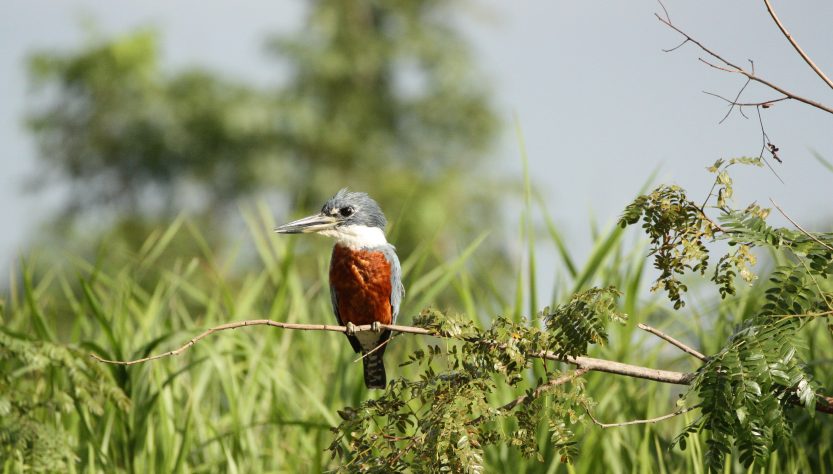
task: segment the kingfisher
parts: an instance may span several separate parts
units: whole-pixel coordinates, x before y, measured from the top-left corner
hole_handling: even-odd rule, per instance
[[[323,205],[319,213],[276,227],[275,232],[283,234],[315,233],[335,239],[330,265],[329,276],[331,303],[338,323],[347,328],[346,335],[354,351],[362,354],[365,386],[369,388],[384,389],[386,385],[386,374],[383,361],[383,357],[391,332],[381,329],[380,325],[395,324],[404,292],[401,280],[401,267],[394,246],[388,243],[385,236],[386,219],[379,205],[364,192],[350,192],[344,187]],[[356,326],[370,324],[373,331],[356,331]]]

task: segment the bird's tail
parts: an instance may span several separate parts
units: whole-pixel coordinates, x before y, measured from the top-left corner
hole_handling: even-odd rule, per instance
[[[363,358],[364,377],[365,383],[367,388],[386,389],[386,374],[383,359],[383,355],[384,351],[378,350],[372,353],[365,354]]]

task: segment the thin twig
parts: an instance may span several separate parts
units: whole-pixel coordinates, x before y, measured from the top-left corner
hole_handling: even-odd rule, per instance
[[[766,132],[763,122],[762,115],[760,111],[760,107],[756,107],[756,112],[759,120],[759,124],[761,129],[762,139],[762,147],[759,156],[763,159],[764,152],[767,148],[767,144],[771,142],[770,138]],[[782,160],[778,159],[779,163]]]
[[[699,404],[697,405],[683,408],[671,413],[654,418],[648,419],[633,420],[624,422],[612,423],[603,423],[597,420],[593,415],[590,409],[586,406],[584,407],[586,412],[593,423],[603,428],[608,428],[617,427],[640,424],[647,424],[654,423],[675,417],[679,415],[693,410],[699,408]]]
[[[782,184],[785,184],[784,180],[778,174],[769,162],[769,161],[764,158],[764,152],[769,144],[771,146],[771,141],[765,130],[761,112],[761,106],[755,108],[758,117],[762,135],[762,148],[759,155],[761,159]],[[783,161],[777,156],[777,149],[773,145],[770,149],[770,155],[780,163]]]
[[[704,93],[722,100],[730,104],[729,109],[719,123],[723,123],[728,118],[734,107],[737,107],[740,114],[746,119],[750,118],[743,111],[743,107],[755,107],[762,134],[762,147],[759,156],[778,179],[784,184],[783,180],[769,163],[764,156],[764,152],[770,142],[770,140],[764,128],[762,117],[760,110],[762,108],[769,108],[774,104],[786,100],[791,100],[791,97],[785,96],[775,99],[765,101],[744,103],[739,101],[740,96],[749,83],[749,78],[738,93],[734,100],[731,100],[718,94],[706,91]],[[773,156],[780,164],[781,160],[777,155],[774,150],[769,150]],[[707,62],[706,63],[713,67],[715,66]],[[717,69],[725,70],[722,67]]]
[[[828,311],[817,312],[813,312],[798,314],[790,314],[772,315],[772,317],[776,317],[781,319],[802,318],[812,318],[829,316],[833,316],[833,309]]]
[[[738,73],[740,72],[736,69],[731,69],[721,66],[719,66],[701,57],[697,60],[715,69],[717,69],[721,71],[732,73]]]
[[[833,247],[820,240],[802,227],[795,221],[787,215],[779,205],[771,198],[769,199],[772,203],[781,214],[800,231],[807,236],[819,244],[832,251],[833,251]]]
[[[786,100],[791,100],[791,98],[786,96],[775,99],[757,102],[739,102],[733,101],[729,99],[718,94],[707,91],[703,91],[703,93],[720,99],[724,101],[737,107],[757,107],[759,106],[769,108],[772,104]]]
[[[699,208],[700,212],[706,217],[705,212],[704,210],[706,205],[713,196],[713,192],[718,183],[718,180],[716,176],[711,187],[711,188],[707,196],[702,204]]]
[[[666,18],[668,22],[671,22],[670,16],[668,11],[667,9],[661,0],[657,0],[659,4],[663,10]]]
[[[662,49],[663,52],[669,53],[674,51],[682,47],[689,42],[689,39],[685,38],[681,43],[674,47],[667,49]]]
[[[360,356],[353,360],[353,363],[356,363],[360,361],[371,354],[375,353],[377,351],[388,344],[398,333],[391,336],[387,340],[373,348],[373,349],[369,351],[364,353]]]
[[[691,347],[674,338],[671,336],[664,333],[657,329],[640,322],[637,326],[641,329],[650,333],[660,338],[704,362],[708,360],[708,357]]]
[[[740,98],[745,89],[747,88],[751,81],[751,79],[747,79],[743,86],[741,87],[733,101],[729,101],[730,105],[729,109],[724,116],[718,123],[721,124],[728,118],[736,105],[737,105]],[[741,107],[740,111],[743,113]]]
[[[580,368],[571,373],[564,374],[561,376],[550,380],[540,385],[533,390],[531,398],[534,399],[541,395],[544,391],[571,381],[587,373],[590,370],[586,368]],[[507,403],[499,408],[498,410],[507,411],[524,402],[530,397],[526,394],[524,394]]]
[[[179,355],[201,340],[210,335],[217,332],[245,327],[263,325],[293,330],[327,331],[347,333],[346,326],[288,323],[264,319],[257,320],[247,320],[224,324],[209,329],[192,339],[177,349],[163,353],[135,360],[125,361],[107,360],[91,352],[90,356],[100,362],[127,366],[152,361],[166,357]],[[393,325],[379,325],[380,328],[398,332],[426,335],[433,335],[431,331],[423,328]],[[356,332],[369,331],[373,330],[371,325],[355,326]]]
[[[802,49],[786,29],[775,12],[769,0],[764,0],[764,3],[770,15],[778,27],[792,46],[817,75],[830,87],[833,88],[833,82],[820,69]]]
[[[703,207],[699,208],[701,214],[704,219],[711,225],[716,229],[724,233],[733,233],[720,225],[707,215],[703,209],[705,205],[704,202]],[[711,191],[709,196],[711,198]],[[708,203],[708,197],[706,201]],[[714,189],[714,185],[712,189]]]
[[[406,445],[404,449],[399,450],[397,454],[392,460],[389,465],[395,466],[396,464],[403,455],[404,454],[410,451],[411,447],[417,442],[418,437],[412,437],[411,441]],[[359,458],[357,456],[354,460]]]
[[[501,406],[496,410],[505,412],[511,410],[528,399],[535,399],[548,389],[564,384],[582,376],[590,370],[586,368],[580,368],[570,373],[563,374],[559,377],[550,380],[540,385],[534,389],[531,395],[525,394],[520,396]],[[476,425],[484,419],[485,415],[481,415],[467,423],[469,425]]]

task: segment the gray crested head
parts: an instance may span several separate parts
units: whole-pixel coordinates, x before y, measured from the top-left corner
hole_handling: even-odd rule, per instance
[[[325,203],[321,210],[321,214],[336,217],[338,221],[337,227],[348,226],[355,226],[376,227],[384,231],[387,221],[381,209],[377,203],[365,193],[361,192],[351,192],[346,188],[342,188],[330,199]]]
[[[346,188],[341,190],[334,196],[326,202],[319,213],[302,218],[277,227],[275,231],[282,234],[308,234],[313,233],[324,236],[335,238],[337,244],[355,249],[374,248],[388,245],[385,236],[386,219],[378,204],[365,193],[355,192],[349,192]]]

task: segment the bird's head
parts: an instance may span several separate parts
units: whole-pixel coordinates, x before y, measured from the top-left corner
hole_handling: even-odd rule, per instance
[[[378,204],[365,193],[357,192],[349,192],[345,187],[324,204],[319,213],[276,227],[275,232],[284,234],[315,233],[335,238],[341,244],[356,248],[382,245],[387,243],[384,234],[386,219]]]

